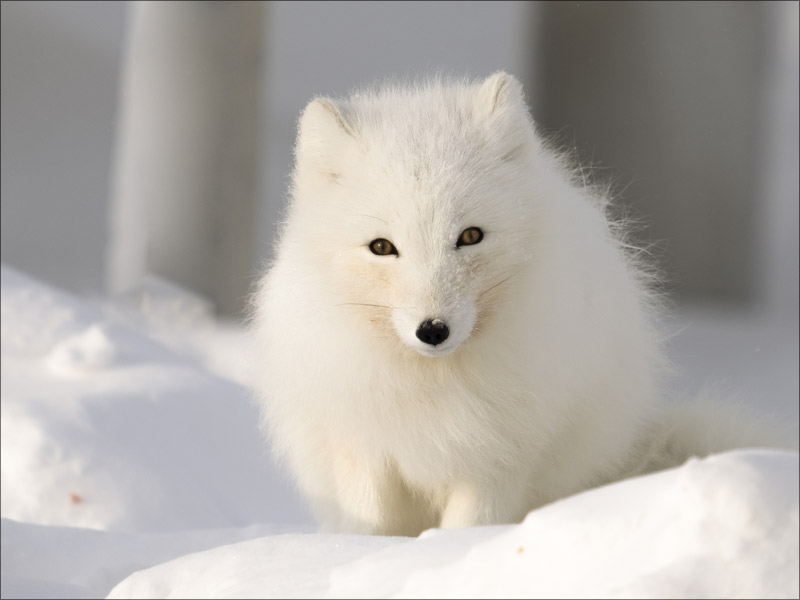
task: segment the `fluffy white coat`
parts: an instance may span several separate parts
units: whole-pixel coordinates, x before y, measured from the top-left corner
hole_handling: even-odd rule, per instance
[[[479,83],[433,79],[419,85],[376,88],[339,101],[318,97],[307,106],[300,120],[290,204],[274,260],[254,299],[261,399],[275,448],[284,458],[320,520],[332,531],[414,535],[431,526],[455,527],[520,521],[530,509],[595,485],[679,462],[692,455],[735,444],[737,427],[726,429],[718,439],[698,431],[684,439],[675,433],[676,423],[695,421],[682,408],[669,418],[656,406],[658,381],[663,362],[653,322],[652,298],[644,278],[606,217],[604,200],[574,180],[561,158],[544,144],[531,121],[518,80],[502,71]],[[449,338],[435,347],[415,336],[419,324],[434,317],[448,324]],[[461,231],[476,226],[485,234],[479,244],[456,246]],[[390,241],[398,254],[375,255],[369,246],[376,238]]]

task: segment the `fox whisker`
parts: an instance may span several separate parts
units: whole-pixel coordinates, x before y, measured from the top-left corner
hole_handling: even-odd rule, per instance
[[[521,272],[518,270],[487,289],[480,293],[478,297],[480,298],[489,292],[493,290],[501,285],[505,283]]]
[[[337,304],[334,306],[361,306],[381,308],[392,309],[397,308],[389,305],[377,304],[366,303],[354,302],[348,302],[344,303]]]

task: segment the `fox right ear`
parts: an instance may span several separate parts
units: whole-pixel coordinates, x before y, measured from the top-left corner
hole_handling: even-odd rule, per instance
[[[486,114],[492,115],[505,109],[509,106],[524,106],[524,101],[521,84],[514,76],[502,71],[498,71],[487,78],[480,84],[479,93],[479,102]]]
[[[300,118],[295,154],[298,168],[306,166],[313,168],[329,176],[335,180],[339,177],[339,167],[342,155],[346,147],[354,142],[354,130],[337,104],[331,99],[321,97],[313,100],[306,106]]]

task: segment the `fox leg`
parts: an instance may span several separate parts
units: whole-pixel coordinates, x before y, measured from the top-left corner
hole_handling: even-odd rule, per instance
[[[443,510],[440,524],[441,528],[454,528],[520,522],[533,506],[525,492],[525,480],[521,477],[514,479],[510,478],[500,483],[496,481],[481,484],[473,482],[459,482],[452,486]]]
[[[346,456],[339,456],[333,467],[336,503],[338,507],[334,528],[341,532],[386,535],[416,536],[424,530],[437,525],[429,499],[410,489],[390,462],[359,458],[351,452]]]

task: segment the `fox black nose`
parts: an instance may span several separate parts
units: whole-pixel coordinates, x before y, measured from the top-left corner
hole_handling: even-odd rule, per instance
[[[416,332],[416,337],[424,343],[435,346],[445,341],[449,335],[449,329],[445,322],[439,319],[429,319],[420,324]]]

